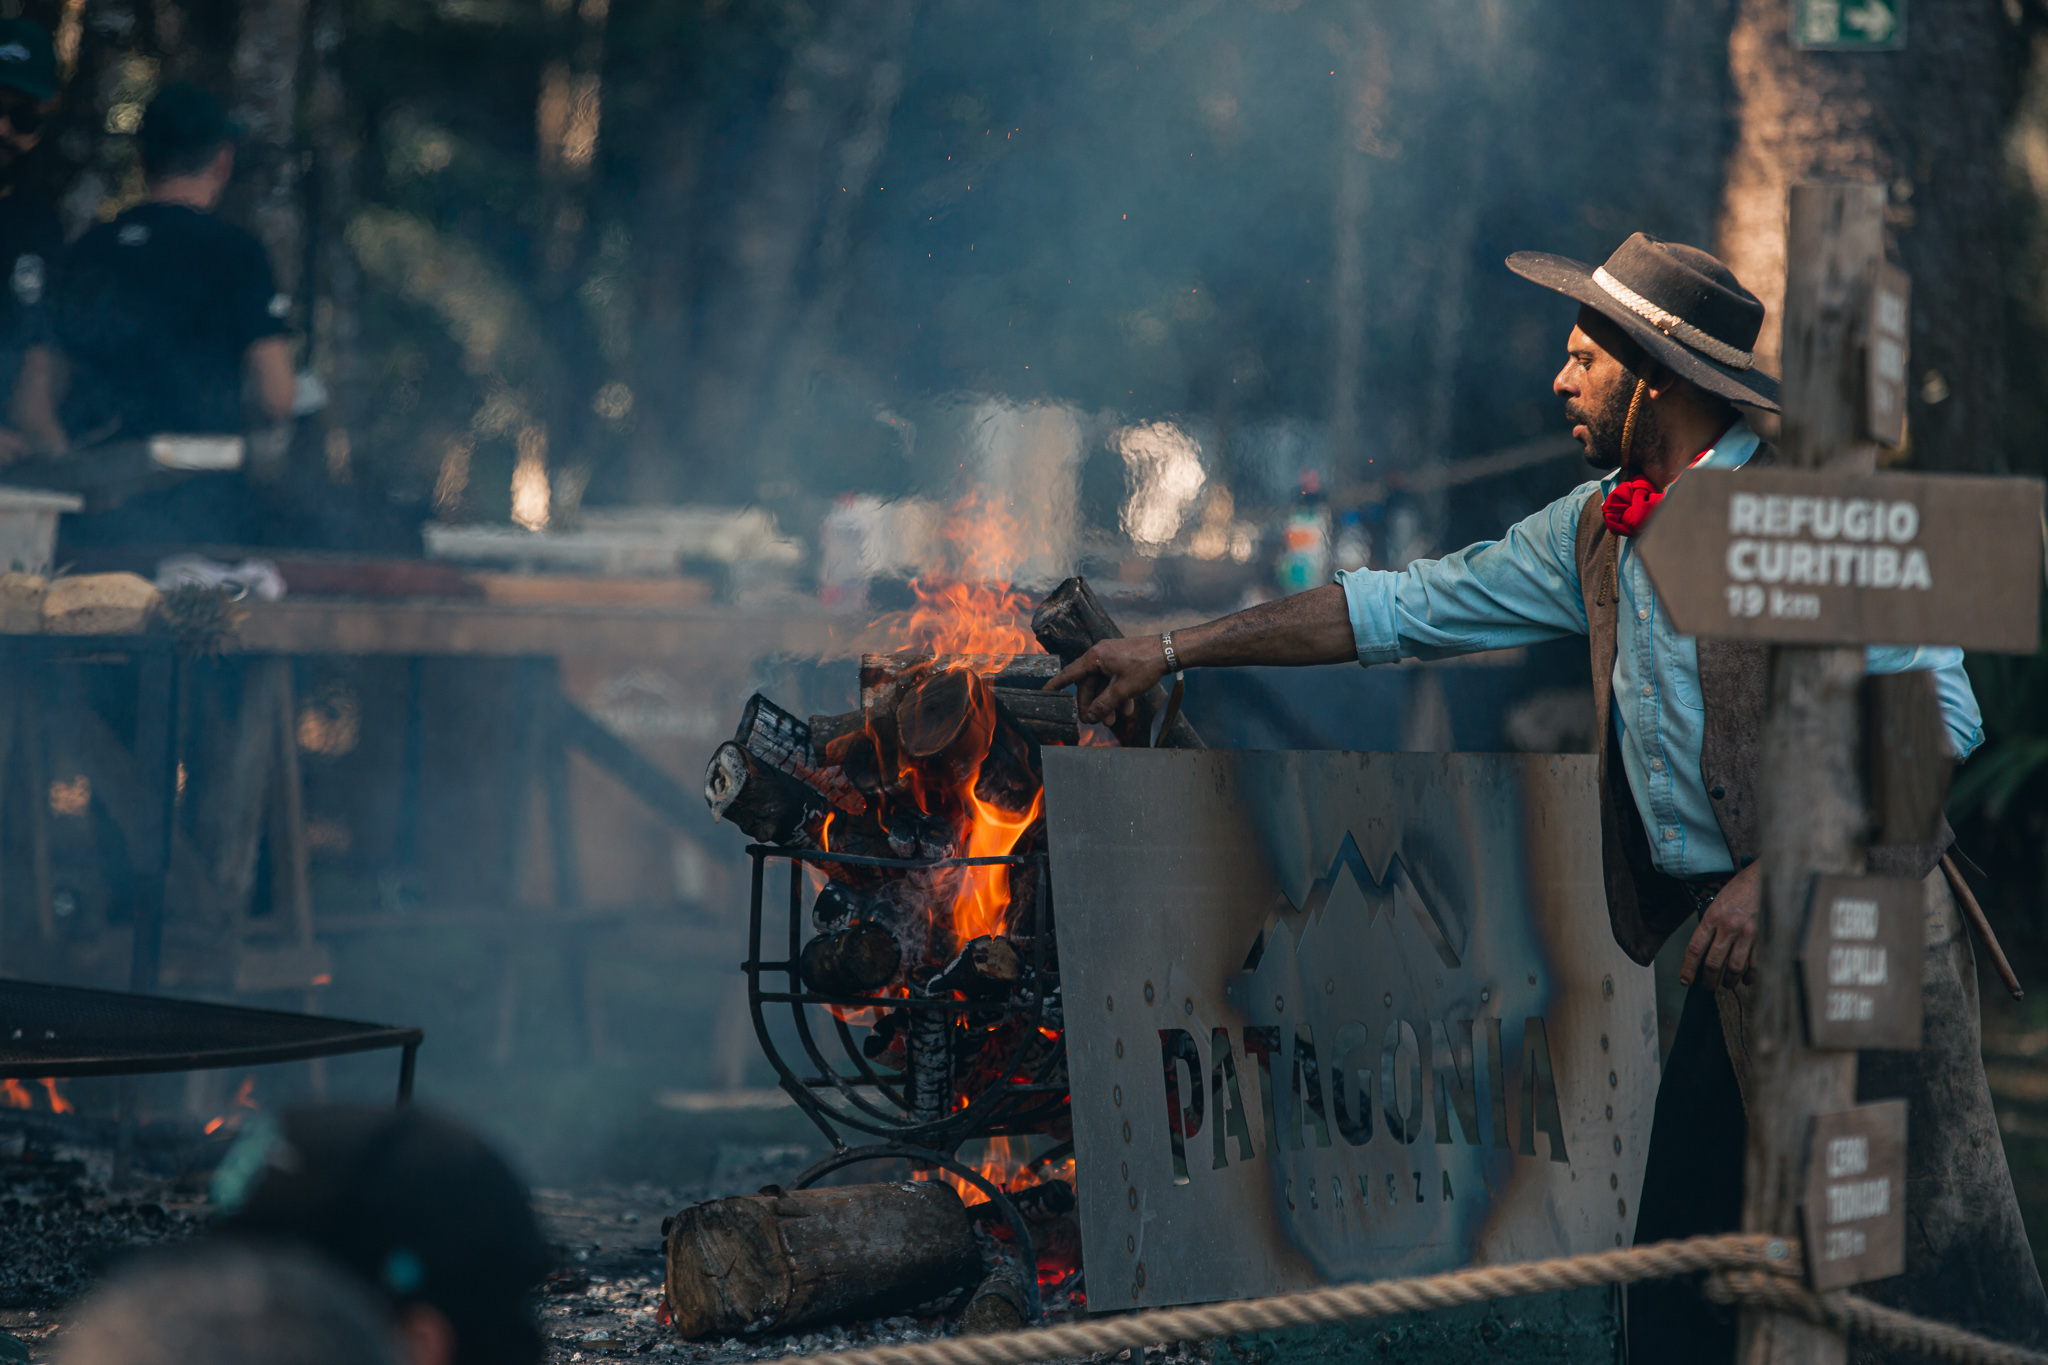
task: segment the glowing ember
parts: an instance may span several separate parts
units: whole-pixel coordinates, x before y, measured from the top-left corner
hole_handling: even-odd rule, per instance
[[[56,1079],[47,1077],[38,1080],[47,1095],[52,1113],[60,1114],[74,1112],[75,1106],[61,1094]]]
[[[243,1077],[232,1102],[233,1108],[243,1110],[255,1110],[261,1107],[253,1096],[256,1078],[253,1074]],[[230,1133],[237,1131],[245,1115],[231,1112],[214,1117],[203,1127],[203,1132],[210,1136],[224,1131]]]
[[[7,1107],[18,1109],[33,1109],[33,1100],[29,1090],[16,1078],[6,1078],[0,1081],[0,1096],[4,1096]]]

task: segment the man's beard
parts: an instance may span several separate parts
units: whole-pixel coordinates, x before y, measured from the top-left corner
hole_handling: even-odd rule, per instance
[[[1568,422],[1586,427],[1587,437],[1583,458],[1590,467],[1604,471],[1622,467],[1630,456],[1657,444],[1658,419],[1653,404],[1640,404],[1630,448],[1624,451],[1624,444],[1629,408],[1637,385],[1632,383],[1617,390],[1609,402],[1597,411],[1589,410],[1575,400],[1567,402],[1565,409]]]

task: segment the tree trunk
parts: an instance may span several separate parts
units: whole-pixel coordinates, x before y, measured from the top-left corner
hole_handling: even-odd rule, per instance
[[[294,129],[307,10],[306,0],[249,0],[241,9],[241,21],[231,61],[232,115],[243,131],[238,146],[238,217],[262,241],[270,256],[280,292],[288,298],[296,295],[302,265],[304,222],[299,193]]]
[[[1888,219],[1914,290],[1909,391],[1909,432],[1913,464],[1931,470],[1985,470],[2003,467],[2000,410],[2003,370],[2001,130],[2017,92],[2018,32],[1999,4],[1924,3],[1910,8],[1905,49],[1895,52],[1805,52],[1790,45],[1789,0],[1740,0],[1728,45],[1736,140],[1727,158],[1717,252],[1768,308],[1757,350],[1760,366],[1778,373],[1789,189],[1798,180],[1871,179],[1890,189]]]
[[[875,65],[899,26],[892,19],[906,8],[906,0],[840,0],[832,5],[816,39],[802,44],[792,55],[772,103],[772,117],[752,162],[755,172],[732,212],[724,257],[703,309],[703,333],[718,343],[702,349],[695,375],[688,456],[706,494],[721,485],[727,495],[752,496],[761,471],[748,467],[746,486],[732,487],[733,452],[755,450],[780,348],[796,324],[802,280],[813,260],[826,194],[842,186],[831,153],[840,146],[837,131],[859,120],[858,110],[868,101]]]

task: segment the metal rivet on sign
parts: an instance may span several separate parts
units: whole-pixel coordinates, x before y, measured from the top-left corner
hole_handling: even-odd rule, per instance
[[[1385,1007],[1392,1008],[1394,1002],[1393,997],[1391,992],[1386,992],[1383,1001]]]
[[[1607,1106],[1605,1115],[1607,1120],[1611,1122],[1614,1118],[1614,1113],[1613,1106]]]
[[[1106,1009],[1110,1011],[1114,1010],[1114,1000],[1113,995],[1106,996]]]
[[[1787,1259],[1789,1254],[1789,1249],[1785,1241],[1774,1239],[1767,1243],[1765,1250],[1766,1258],[1773,1261],[1783,1261]]]
[[[1118,1107],[1121,1107],[1123,1100],[1120,1084],[1113,1086],[1112,1096],[1114,1104]]]
[[[1618,1135],[1613,1138],[1613,1146],[1614,1152],[1618,1155],[1622,1153],[1622,1138]]]
[[[1276,995],[1275,1000],[1275,1009],[1276,1013],[1284,1013],[1284,997]]]
[[[1610,1190],[1618,1190],[1618,1174],[1610,1174]]]
[[[1626,1203],[1625,1199],[1617,1199],[1617,1214],[1622,1217],[1626,1217]]]
[[[1153,1003],[1155,996],[1154,986],[1150,981],[1144,982],[1143,993],[1146,1003]]]
[[[1129,1180],[1129,1169],[1128,1162],[1122,1162],[1120,1168],[1120,1174],[1123,1179]]]
[[[1146,1267],[1144,1262],[1140,1261],[1136,1267],[1135,1281],[1138,1286],[1142,1287],[1146,1279]]]
[[[1611,975],[1603,978],[1603,994],[1605,998],[1612,999],[1614,995],[1614,983]]]
[[[1121,1039],[1115,1040],[1114,1050],[1115,1056],[1120,1059],[1124,1056],[1124,1045]]]
[[[1133,1131],[1129,1121],[1125,1120],[1122,1127],[1123,1140],[1129,1145],[1133,1140]]]
[[[1191,997],[1184,1000],[1184,1013],[1191,1016],[1194,1010],[1194,1006]]]
[[[1139,1195],[1134,1186],[1129,1186],[1127,1192],[1127,1198],[1129,1207],[1134,1211],[1139,1208]]]
[[[1482,990],[1480,994],[1480,999],[1482,1003],[1486,1003],[1490,1001],[1490,990]]]
[[[1335,987],[1334,978],[1330,978],[1326,980],[1326,994],[1334,995]]]
[[[1127,1235],[1127,1251],[1135,1254],[1135,1239],[1134,1235]]]
[[[1533,973],[1529,973],[1527,976],[1527,983],[1533,987],[1537,982],[1537,976]]]
[[[1600,1039],[1600,1045],[1603,1051],[1610,1051],[1610,1040],[1608,1035],[1603,1034]]]
[[[1618,1088],[1618,1077],[1617,1073],[1611,1071],[1609,1079],[1611,1088]]]

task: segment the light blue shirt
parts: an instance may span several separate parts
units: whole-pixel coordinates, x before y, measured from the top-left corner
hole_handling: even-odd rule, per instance
[[[1400,571],[1360,570],[1340,573],[1361,664],[1387,663],[1408,657],[1428,659],[1529,644],[1588,631],[1574,548],[1579,520],[1587,496],[1606,497],[1621,476],[1619,470],[1578,488],[1510,528],[1502,540],[1481,542],[1437,560],[1416,561]],[[1686,879],[1723,875],[1735,870],[1700,772],[1705,723],[1694,639],[1674,632],[1630,539],[1622,540],[1612,712],[1624,764],[1659,870]],[[1982,744],[1981,716],[1957,648],[1871,646],[1865,652],[1870,673],[1930,670],[1957,762]],[[1740,421],[1699,462],[1706,468],[1739,469],[1756,451],[1760,438]]]

